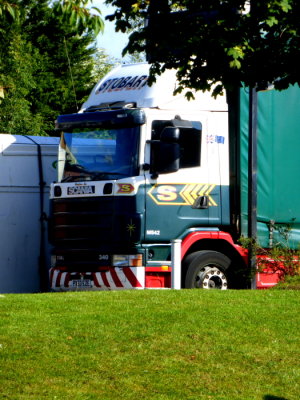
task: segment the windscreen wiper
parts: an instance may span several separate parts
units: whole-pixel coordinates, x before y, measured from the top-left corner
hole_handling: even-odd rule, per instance
[[[81,174],[79,175],[69,175],[65,177],[61,180],[61,182],[65,182],[80,181],[88,181],[92,180],[90,175]]]
[[[114,176],[126,176],[127,174],[117,172],[113,172],[108,171],[104,172],[96,172],[92,174],[91,175],[91,179],[109,179],[107,178],[113,175]]]

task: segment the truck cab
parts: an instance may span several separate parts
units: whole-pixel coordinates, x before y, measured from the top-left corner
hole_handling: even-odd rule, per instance
[[[170,272],[171,242],[175,239],[182,240],[182,288],[201,287],[227,289],[228,277],[226,271],[232,263],[231,253],[238,253],[228,232],[230,227],[228,109],[225,96],[214,100],[209,93],[195,93],[193,100],[188,101],[184,93],[173,95],[176,88],[175,71],[166,71],[152,85],[148,85],[149,65],[143,63],[132,65],[123,65],[116,68],[97,84],[79,113],[58,116],[55,127],[61,134],[58,158],[58,181],[51,186],[51,211],[50,236],[53,247],[50,281],[52,290],[98,290],[150,288],[170,288]]]

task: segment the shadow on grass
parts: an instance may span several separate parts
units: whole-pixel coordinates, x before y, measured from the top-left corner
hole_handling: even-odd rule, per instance
[[[270,395],[265,395],[263,398],[263,400],[288,400],[287,398],[281,397]]]

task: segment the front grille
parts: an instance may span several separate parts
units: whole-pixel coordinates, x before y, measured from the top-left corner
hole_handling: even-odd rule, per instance
[[[53,199],[51,205],[51,216],[49,226],[50,240],[54,247],[54,254],[60,255],[64,255],[62,262],[95,265],[104,265],[104,263],[99,261],[99,255],[104,254],[116,254],[131,253],[141,239],[142,225],[142,214],[136,212],[136,206],[135,197],[121,198],[110,196],[96,197],[62,199]]]
[[[53,200],[52,207],[52,241],[55,245],[63,247],[68,246],[75,247],[85,247],[88,242],[88,247],[93,247],[99,245],[99,242],[110,242],[113,238],[113,197],[94,197],[92,198],[60,199]]]

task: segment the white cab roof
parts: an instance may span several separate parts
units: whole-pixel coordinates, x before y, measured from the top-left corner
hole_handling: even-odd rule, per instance
[[[150,65],[146,63],[140,63],[138,64],[127,64],[121,65],[114,69],[96,84],[88,99],[83,105],[81,111],[84,111],[90,107],[96,107],[101,104],[122,102],[129,103],[134,103],[139,108],[182,109],[209,111],[227,111],[227,105],[225,96],[220,96],[216,99],[212,98],[209,92],[200,92],[194,93],[196,100],[192,101],[187,100],[184,92],[174,97],[173,93],[176,88],[176,70],[168,70],[158,77],[155,83],[151,86],[148,85],[148,81]]]

